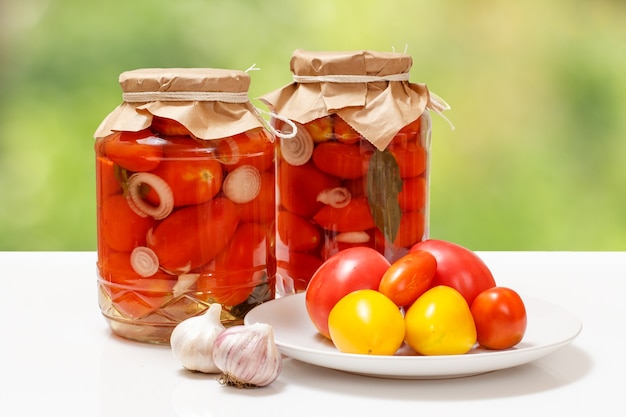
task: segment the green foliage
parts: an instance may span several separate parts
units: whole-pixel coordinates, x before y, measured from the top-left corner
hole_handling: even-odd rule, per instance
[[[252,98],[290,83],[289,60],[294,49],[325,50],[406,50],[414,59],[412,82],[424,82],[453,106],[446,116],[454,123],[453,131],[444,120],[434,116],[431,180],[431,235],[479,250],[626,250],[626,117],[626,57],[624,50],[626,7],[622,1],[569,2],[564,0],[515,2],[493,1],[460,2],[456,1],[363,0],[358,3],[321,0],[313,2],[232,0],[128,1],[86,2],[75,0],[2,1],[0,17],[0,250],[94,250],[96,241],[93,132],[104,117],[122,100],[117,78],[122,71],[145,67],[218,67],[244,70],[254,64],[262,70],[252,72]]]

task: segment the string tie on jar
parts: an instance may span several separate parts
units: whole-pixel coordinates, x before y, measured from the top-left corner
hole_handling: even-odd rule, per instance
[[[293,75],[293,81],[299,83],[318,83],[322,82],[331,83],[366,83],[377,82],[396,81],[400,82],[405,81],[409,81],[410,75],[409,73],[402,73],[398,74],[393,74],[381,76],[361,75],[319,75],[313,76]]]
[[[183,91],[151,91],[149,92],[123,92],[123,100],[126,102],[132,102],[139,103],[159,101],[210,101],[217,101],[229,103],[245,103],[249,101],[248,92],[205,92]]]

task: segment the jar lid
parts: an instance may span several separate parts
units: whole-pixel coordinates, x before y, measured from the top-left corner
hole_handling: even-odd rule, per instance
[[[147,68],[127,71],[120,74],[119,82],[123,92],[123,102],[106,117],[93,135],[97,138],[106,136],[116,131],[138,131],[150,127],[153,116],[175,120],[183,125],[198,139],[216,139],[234,135],[252,129],[265,126],[264,122],[249,100],[248,93],[250,78],[246,72],[236,70],[207,68]]]
[[[170,69],[148,68],[123,72],[119,77],[119,82],[124,93],[167,93],[186,92],[191,93],[214,92],[221,92],[244,93],[243,97],[247,100],[247,94],[250,83],[250,77],[246,72],[235,70],[204,68],[174,68]],[[227,101],[227,95],[223,100],[213,99],[209,97],[208,101]]]
[[[293,74],[297,76],[353,75],[364,76],[374,76],[381,77],[402,74],[408,74],[412,66],[412,59],[409,55],[391,52],[358,51],[336,52],[316,52],[301,50],[295,50],[290,61],[290,68]],[[404,79],[408,82],[408,76]]]
[[[358,51],[332,52],[313,52],[299,49],[293,52],[290,64],[294,82],[260,98],[277,114],[304,124],[321,117],[337,114],[366,139],[381,150],[385,149],[400,129],[414,121],[428,108],[438,111],[447,110],[448,105],[432,96],[425,84],[409,83],[409,74],[412,64],[412,59],[409,55],[392,52]]]

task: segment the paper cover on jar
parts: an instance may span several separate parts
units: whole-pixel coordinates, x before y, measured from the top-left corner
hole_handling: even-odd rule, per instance
[[[412,64],[412,59],[409,55],[391,52],[353,51],[339,52],[312,52],[299,49],[293,52],[289,67],[294,75],[294,82],[282,88],[269,93],[259,98],[277,114],[303,124],[334,113],[340,116],[365,138],[382,151],[400,129],[418,118],[427,108],[439,112],[449,109],[448,105],[429,91],[425,84],[409,82],[409,74]]]
[[[95,138],[103,137],[115,131],[139,131],[149,127],[154,116],[175,120],[184,126],[198,139],[216,139],[236,134],[255,128],[264,126],[264,122],[248,98],[250,78],[246,72],[235,70],[204,68],[179,68],[165,69],[149,68],[123,72],[118,79],[122,88],[124,101],[105,118],[94,134]]]

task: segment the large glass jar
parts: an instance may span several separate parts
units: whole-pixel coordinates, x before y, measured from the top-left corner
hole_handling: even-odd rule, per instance
[[[227,326],[242,323],[245,313],[258,304],[275,297],[274,220],[275,215],[274,158],[274,139],[248,98],[249,76],[245,72],[215,69],[143,69],[121,73],[120,78],[124,101],[101,124],[95,134],[98,246],[98,295],[101,311],[114,333],[137,341],[167,344],[172,330],[182,320],[203,313],[213,302],[222,304],[222,323]]]
[[[281,295],[304,291],[314,271],[329,257],[345,248],[357,245],[374,248],[392,262],[408,252],[411,246],[429,237],[429,164],[431,127],[429,109],[441,112],[448,106],[430,93],[425,85],[409,83],[409,71],[412,65],[412,58],[406,54],[364,51],[342,52],[314,52],[295,50],[290,64],[294,82],[261,98],[277,114],[295,122],[298,128],[295,137],[277,140],[277,226],[276,253],[278,272],[277,288]],[[290,130],[277,119],[274,123],[279,130]]]

